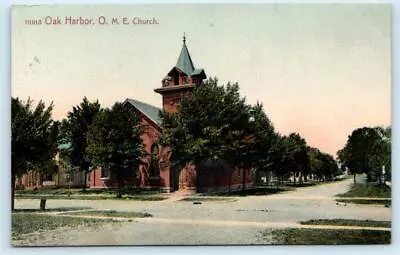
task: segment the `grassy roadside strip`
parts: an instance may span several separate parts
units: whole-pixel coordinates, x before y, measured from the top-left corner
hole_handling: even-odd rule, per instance
[[[296,189],[293,187],[280,187],[272,186],[270,187],[259,187],[250,189],[242,190],[238,190],[227,192],[204,193],[202,195],[210,197],[210,196],[221,197],[230,197],[251,196],[260,196],[267,195],[276,194],[288,191],[292,191]]]
[[[351,226],[370,227],[376,227],[391,228],[391,222],[389,221],[384,221],[364,220],[343,219],[319,219],[317,220],[312,220],[304,221],[300,222],[300,224],[305,225],[324,225],[345,226]]]
[[[69,212],[65,214],[72,215],[76,215],[95,216],[116,217],[131,218],[139,218],[152,217],[152,215],[148,213],[144,212],[124,212],[112,210],[94,210],[92,211],[85,211]]]
[[[337,202],[346,203],[360,204],[367,205],[383,205],[388,207],[391,206],[391,199],[336,199]]]
[[[190,197],[186,197],[182,199],[181,199],[177,201],[190,202],[233,202],[238,200],[232,197],[208,197],[196,196],[192,196]]]
[[[20,199],[54,199],[77,200],[122,200],[145,201],[161,201],[166,199],[167,197],[166,196],[146,195],[141,195],[133,196],[125,195],[120,198],[118,198],[114,195],[72,195],[70,196],[66,195],[36,194],[15,194],[15,198]]]
[[[261,231],[265,239],[272,239],[274,244],[291,245],[339,245],[350,244],[354,245],[359,244],[391,244],[391,221],[385,221],[362,220],[346,219],[317,219],[299,222],[300,224],[306,228],[287,228]],[[358,228],[372,228],[370,229],[356,229]],[[384,230],[378,228],[390,228]],[[319,226],[322,228],[314,228]],[[307,228],[308,225],[311,228]]]
[[[383,186],[371,183],[355,183],[357,184],[353,184],[351,189],[347,192],[342,194],[338,194],[337,196],[342,197],[368,197],[387,198],[391,198],[391,188],[385,185]]]
[[[371,244],[391,244],[391,232],[387,231],[367,230],[354,230],[312,229],[290,228],[285,229],[277,229],[270,231],[265,231],[262,233],[264,237],[269,237],[272,233],[272,237],[275,244],[288,245],[348,245]]]
[[[302,188],[311,187],[319,185],[329,184],[339,182],[346,179],[337,179],[339,180],[327,181],[312,181],[297,183],[296,184],[289,182],[284,183],[277,186],[273,185],[267,186],[258,186],[250,189],[242,190],[237,190],[226,192],[204,193],[204,196],[209,196],[230,197],[253,196],[260,196],[276,194],[290,191],[294,191],[298,188]]]
[[[151,214],[144,212],[123,212],[112,210],[99,210],[81,211],[89,208],[81,207],[61,207],[59,208],[54,208],[43,211],[36,209],[18,209],[13,212],[11,216],[12,218],[12,239],[14,240],[21,239],[21,236],[27,234],[35,232],[44,232],[53,230],[64,227],[73,228],[93,226],[98,226],[99,224],[120,222],[124,218],[137,218],[152,217]],[[55,212],[58,214],[50,214]]]
[[[13,213],[35,213],[54,212],[60,212],[75,211],[91,209],[91,207],[61,207],[57,208],[51,208],[43,210],[37,209],[13,209],[15,210],[11,212]]]
[[[86,191],[83,191],[82,188],[73,188],[69,189],[63,188],[41,188],[43,189],[30,190],[32,189],[20,190],[16,190],[16,194],[39,195],[69,195],[67,194],[76,195],[102,195],[106,196],[107,195],[114,196],[119,191],[116,189],[86,189]],[[151,191],[136,189],[132,189],[126,188],[128,189],[121,189],[121,193],[125,195],[147,195],[158,194],[161,192],[155,191]]]
[[[381,186],[376,184],[368,183],[355,183],[352,187],[348,192],[341,194],[336,195],[337,199],[335,200],[338,202],[344,202],[360,204],[378,204],[387,206],[391,206],[391,188],[385,185]]]
[[[47,215],[31,213],[12,213],[11,225],[12,235],[13,240],[21,239],[21,236],[27,234],[37,232],[45,232],[53,230],[64,227],[74,228],[83,227],[93,226],[95,225],[113,222],[118,222],[111,219],[95,219],[85,218],[63,217]]]

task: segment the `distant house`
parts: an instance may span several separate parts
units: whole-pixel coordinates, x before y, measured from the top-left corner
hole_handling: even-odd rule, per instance
[[[20,177],[16,179],[16,187],[19,189],[30,189],[41,188],[50,187],[48,188],[57,187],[67,187],[69,186],[74,188],[83,187],[84,185],[84,179],[85,173],[76,171],[71,171],[71,174],[67,174],[70,170],[66,164],[60,156],[61,152],[66,149],[71,145],[67,144],[62,144],[58,146],[58,150],[56,155],[54,159],[56,164],[56,170],[52,173],[46,174],[42,174],[38,171],[31,170],[26,173]]]
[[[54,186],[59,187],[67,187],[80,188],[84,186],[84,183],[85,173],[81,171],[78,170],[80,169],[73,168],[67,164],[65,160],[63,160],[62,156],[62,152],[70,147],[70,146],[70,143],[62,144],[58,147],[59,150],[55,158],[58,167],[58,171],[52,175],[52,181],[54,182]]]

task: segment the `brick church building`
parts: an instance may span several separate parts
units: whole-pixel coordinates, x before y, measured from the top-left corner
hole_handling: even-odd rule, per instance
[[[205,71],[202,69],[195,68],[188,50],[185,37],[183,37],[183,45],[176,65],[172,67],[165,77],[161,80],[161,87],[154,89],[154,91],[162,96],[162,109],[140,101],[135,99],[126,99],[123,104],[130,110],[135,112],[144,128],[145,132],[141,137],[145,150],[150,156],[143,158],[141,163],[135,174],[125,179],[125,187],[137,187],[160,190],[167,192],[172,192],[180,190],[190,190],[196,192],[224,191],[238,189],[243,187],[248,188],[252,186],[252,176],[249,169],[230,169],[222,164],[205,164],[201,167],[195,165],[190,163],[182,167],[178,167],[169,160],[173,149],[166,147],[162,147],[157,144],[157,140],[161,133],[161,122],[159,116],[159,112],[163,110],[167,112],[177,112],[177,106],[182,98],[189,93],[197,86],[201,86],[207,77]],[[110,188],[117,187],[116,177],[111,172],[106,169],[97,168],[89,173],[87,177],[87,184],[89,188]],[[74,178],[72,185],[78,187],[83,185],[82,178]],[[66,183],[59,183],[55,186],[65,186]]]
[[[132,181],[135,186],[152,189],[160,189],[167,192],[171,192],[179,190],[191,190],[199,192],[230,190],[238,189],[243,187],[248,188],[252,186],[252,175],[249,169],[227,169],[223,166],[218,167],[226,169],[200,169],[192,164],[188,164],[180,169],[172,166],[174,165],[168,160],[172,152],[171,147],[163,148],[157,144],[157,140],[161,133],[159,111],[173,112],[177,112],[177,106],[182,98],[189,93],[197,86],[201,86],[207,77],[204,69],[199,68],[195,68],[186,44],[186,38],[183,36],[183,45],[179,56],[176,65],[172,67],[165,77],[161,80],[161,87],[154,89],[154,91],[162,96],[162,109],[134,99],[126,99],[124,103],[126,107],[134,111],[140,119],[142,124],[145,128],[145,133],[141,136],[146,152],[153,156],[145,158],[136,173],[136,180],[126,180],[129,187]],[[88,185],[92,188],[100,188],[116,186],[115,179],[109,171],[97,169],[88,174]]]

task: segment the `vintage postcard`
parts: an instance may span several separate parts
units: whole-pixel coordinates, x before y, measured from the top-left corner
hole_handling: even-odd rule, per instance
[[[387,4],[209,4],[93,5],[15,5],[11,7],[11,108],[12,150],[11,184],[12,246],[177,245],[362,244],[391,244],[391,6]]]

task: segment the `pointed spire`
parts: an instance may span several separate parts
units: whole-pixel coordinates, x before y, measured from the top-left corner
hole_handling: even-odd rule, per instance
[[[183,44],[182,49],[179,56],[176,66],[178,68],[182,71],[188,75],[190,75],[194,70],[195,69],[188,50],[186,44],[186,37],[184,32],[183,39]]]

